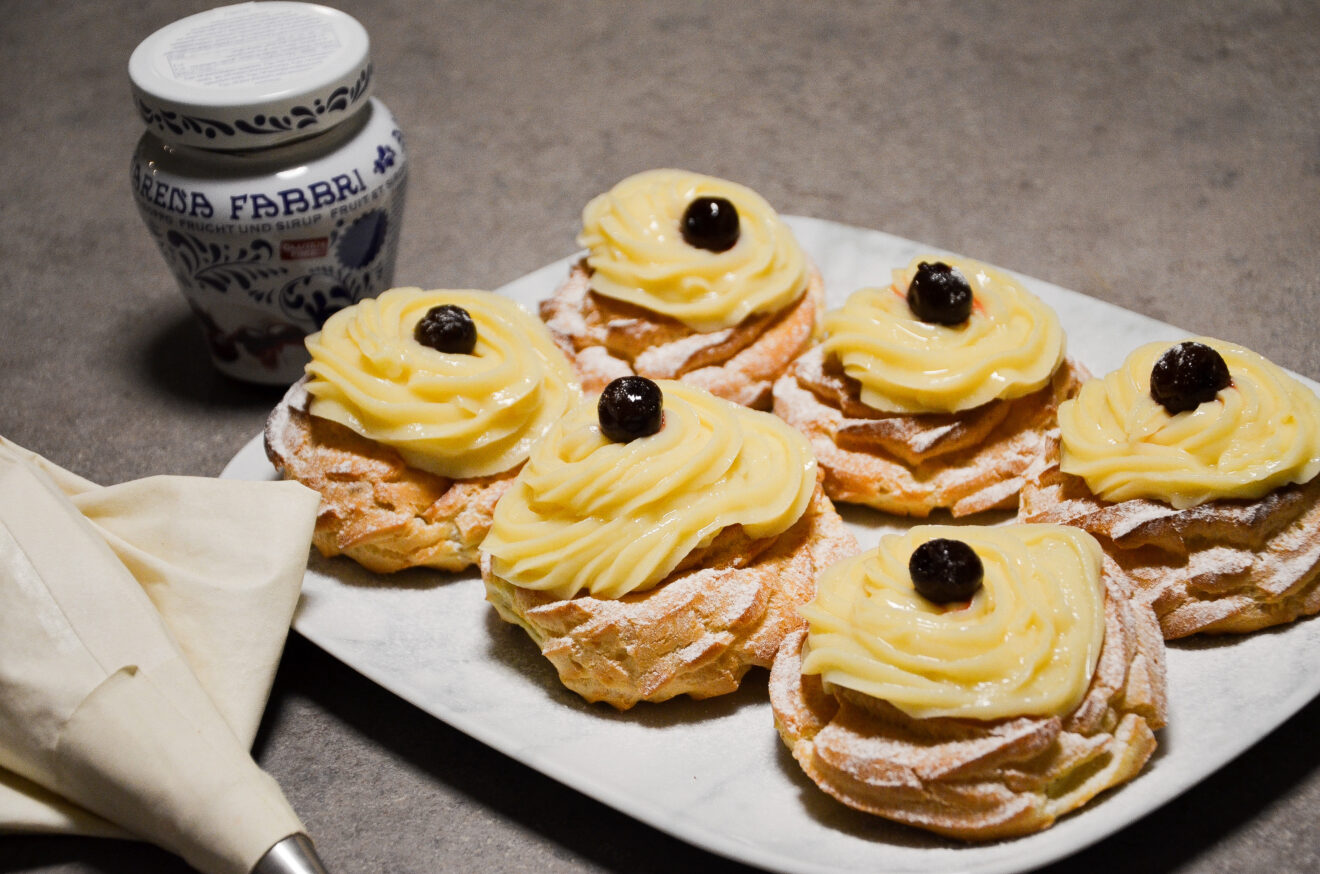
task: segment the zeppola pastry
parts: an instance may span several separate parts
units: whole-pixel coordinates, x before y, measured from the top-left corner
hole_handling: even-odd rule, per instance
[[[669,169],[648,171],[625,179],[586,205],[579,242],[588,250],[553,296],[540,304],[540,313],[562,350],[573,362],[588,393],[598,391],[614,378],[630,374],[686,382],[745,406],[768,409],[772,383],[811,341],[824,298],[822,279],[786,226],[764,199],[746,187],[712,177]]]
[[[267,420],[265,450],[277,471],[322,493],[322,501],[313,541],[324,555],[346,554],[372,571],[390,572],[416,566],[456,571],[477,564],[477,548],[489,528],[494,505],[527,457],[531,447],[582,394],[572,370],[539,321],[510,300],[485,291],[394,289],[333,314],[306,342],[312,361]]]
[[[686,694],[698,699],[733,692],[750,666],[769,666],[783,636],[803,624],[796,607],[811,597],[817,572],[855,548],[855,542],[818,486],[816,464],[803,437],[771,415],[746,409],[683,383],[630,376],[609,383],[599,397],[580,404],[548,432],[497,505],[493,525],[480,550],[487,597],[504,620],[522,627],[556,668],[563,683],[588,701],[605,701],[619,709]]]
[[[941,507],[957,516],[1015,506],[1025,471],[1044,449],[1058,403],[1073,393],[1085,373],[1065,356],[1065,336],[1055,313],[1008,275],[968,259],[925,256],[896,272],[890,287],[860,289],[824,318],[825,342],[801,356],[774,387],[774,412],[807,435],[824,471],[826,493],[836,501],[865,504],[890,513],[922,517]]]
[[[1060,525],[922,526],[884,537],[876,548],[831,566],[819,579],[816,597],[802,609],[810,625],[786,637],[771,672],[770,695],[777,730],[807,775],[828,794],[859,810],[960,839],[993,839],[1035,832],[1141,771],[1156,746],[1154,731],[1166,722],[1164,643],[1151,610],[1126,598],[1106,569],[1103,552],[1093,537],[1078,529]]]
[[[1309,389],[1257,353],[1211,337],[1182,342],[1147,344],[1133,351],[1118,370],[1084,385],[1076,398],[1059,409],[1059,434],[1030,475],[1023,491],[1020,519],[1078,525],[1098,538],[1139,599],[1152,605],[1168,639],[1200,632],[1247,632],[1320,612],[1320,399]]]

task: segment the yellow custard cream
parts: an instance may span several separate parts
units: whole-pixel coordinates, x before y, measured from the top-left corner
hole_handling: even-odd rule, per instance
[[[791,232],[762,197],[746,187],[720,179],[672,169],[643,172],[619,182],[612,190],[591,200],[585,208],[579,243],[588,250],[587,262],[592,271],[591,286],[596,293],[625,301],[676,319],[699,332],[710,332],[735,326],[751,315],[780,311],[803,295],[808,281],[807,259]],[[712,252],[686,243],[681,231],[682,218],[690,203],[697,197],[717,197],[729,200],[738,212],[740,232],[737,242],[725,252]]]
[[[545,591],[565,600],[585,591],[600,598],[617,598],[654,587],[668,576],[693,549],[709,544],[722,529],[739,523],[753,539],[777,535],[798,522],[816,485],[816,462],[804,437],[777,418],[729,403],[702,390],[670,381],[658,381],[663,393],[663,425],[658,433],[623,443],[610,441],[600,431],[595,398],[578,405],[540,442],[495,511],[492,529],[480,548],[491,556],[491,570],[516,586]]]
[[[825,683],[847,688],[890,703],[914,718],[959,717],[989,720],[1009,717],[1065,715],[1079,704],[1089,686],[1104,639],[1104,609],[1101,547],[1088,533],[1068,526],[1036,524],[998,527],[960,526],[917,526],[904,533],[883,536],[877,548],[829,567],[819,579],[816,597],[800,610],[810,622],[802,672],[820,675]],[[914,549],[934,538],[960,539],[974,549],[984,566],[983,585],[967,604],[936,605],[915,591],[907,566]]]
[[[1056,313],[1007,274],[965,258],[927,255],[916,258],[906,269],[894,271],[894,283],[887,288],[864,288],[850,295],[843,307],[825,314],[823,352],[839,360],[846,374],[860,382],[860,401],[880,412],[910,414],[955,412],[975,408],[993,400],[1018,398],[1044,387],[1064,358],[1065,339]],[[952,326],[924,322],[912,313],[905,295],[921,261],[946,263],[961,271],[973,291],[973,310],[966,323]]]
[[[1174,344],[1163,342],[1147,344],[1132,352],[1121,367],[1103,378],[1086,382],[1076,398],[1060,405],[1061,471],[1082,477],[1093,494],[1114,502],[1150,497],[1182,510],[1215,499],[1254,499],[1287,484],[1308,482],[1320,472],[1320,402],[1315,393],[1259,354],[1225,341],[1205,337],[1193,339],[1218,351],[1227,365],[1231,384],[1194,409],[1172,415],[1150,396],[1151,371],[1160,356]]]
[[[532,446],[582,394],[571,367],[539,321],[509,299],[486,291],[398,288],[332,314],[320,332],[307,337],[310,414],[337,422],[364,436],[397,449],[409,465],[449,478],[470,478],[501,473],[525,461]],[[471,354],[441,352],[417,342],[414,328],[432,307],[447,304],[461,306],[475,322],[477,341]]]

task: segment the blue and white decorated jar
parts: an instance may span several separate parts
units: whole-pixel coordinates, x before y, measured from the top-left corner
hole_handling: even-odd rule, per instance
[[[300,2],[257,2],[224,7],[182,19],[150,35],[133,53],[129,66],[137,107],[148,129],[137,145],[131,165],[133,192],[142,217],[203,328],[214,364],[224,373],[253,383],[288,384],[300,377],[308,357],[303,342],[332,312],[391,287],[408,178],[402,132],[384,104],[370,95],[372,72],[367,33],[355,19],[334,9]]]

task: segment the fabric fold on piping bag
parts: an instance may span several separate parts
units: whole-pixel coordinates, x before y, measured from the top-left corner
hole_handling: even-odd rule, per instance
[[[268,847],[302,827],[275,784],[247,754],[260,721],[301,585],[318,497],[294,483],[248,483],[185,477],[154,477],[102,489],[0,438],[0,767],[0,829],[102,835],[129,834],[162,844],[205,872],[247,872]]]

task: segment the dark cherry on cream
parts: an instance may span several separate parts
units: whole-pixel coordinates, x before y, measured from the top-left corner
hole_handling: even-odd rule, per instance
[[[1217,351],[1206,345],[1192,340],[1174,345],[1162,354],[1152,369],[1150,384],[1151,397],[1171,414],[1196,409],[1200,404],[1214,399],[1218,392],[1231,384],[1231,378],[1225,361]]]
[[[611,381],[603,390],[598,401],[598,417],[602,432],[609,440],[625,443],[637,438],[657,434],[663,423],[662,394],[660,387],[652,380],[638,376],[624,376]]]
[[[960,271],[943,262],[938,261],[931,263],[923,261],[919,265],[907,291],[907,301],[913,313],[922,321],[949,326],[961,324],[967,321],[972,311],[973,295],[969,284]]]
[[[421,344],[438,351],[448,353],[471,354],[475,347],[477,336],[475,324],[470,315],[464,308],[451,304],[433,306],[417,324],[414,330],[414,338]]]
[[[909,561],[909,572],[917,593],[936,604],[968,601],[982,586],[984,571],[982,562],[973,549],[963,541],[936,537],[920,545],[913,552]]]
[[[736,244],[740,236],[740,222],[738,213],[732,202],[722,197],[703,197],[693,200],[685,210],[681,223],[682,236],[689,245],[717,253],[726,251]]]

